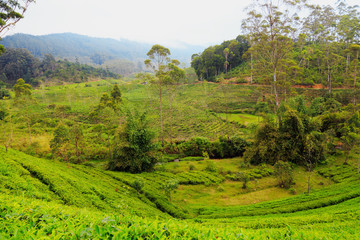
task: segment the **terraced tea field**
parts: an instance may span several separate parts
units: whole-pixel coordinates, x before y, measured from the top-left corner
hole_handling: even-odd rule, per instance
[[[232,182],[219,172],[208,172],[200,168],[207,162],[180,162],[178,167],[180,171],[169,171],[175,167],[166,165],[170,170],[158,170],[152,173],[132,174],[106,171],[92,166],[93,164],[75,165],[32,157],[18,151],[0,148],[0,239],[7,239],[358,239],[360,235],[360,178],[352,162],[342,169],[340,164],[319,168],[317,177],[314,181],[324,181],[329,175],[332,180],[329,185],[314,188],[309,195],[299,193],[291,197],[279,195],[279,199],[250,204],[246,203],[228,206],[210,202],[206,205],[198,206],[181,203],[179,198],[185,189],[195,188],[199,186],[205,189],[223,187],[223,194],[229,193],[227,187]],[[164,195],[163,184],[171,180],[179,181],[180,187],[173,195],[173,202]],[[240,164],[241,159],[225,160],[223,164],[218,160],[218,168],[224,164],[224,168]],[[145,183],[141,190],[136,190],[134,181]],[[268,182],[271,177],[258,177],[259,185],[265,184],[262,179]],[[182,167],[193,163],[197,164],[193,170]],[[247,169],[255,174],[255,170]]]

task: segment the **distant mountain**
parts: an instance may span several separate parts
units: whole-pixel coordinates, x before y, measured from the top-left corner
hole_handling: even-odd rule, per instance
[[[104,61],[114,59],[124,59],[136,62],[142,62],[146,57],[146,53],[148,52],[152,45],[147,43],[143,43],[127,40],[118,40],[107,38],[98,38],[70,33],[63,33],[59,34],[54,34],[39,36],[24,34],[17,34],[5,37],[0,44],[4,45],[7,48],[24,48],[30,51],[35,57],[41,57],[47,54],[51,54],[55,57],[62,58],[62,59],[66,58],[71,61],[75,61],[77,58],[80,62],[87,63],[91,63],[102,64]],[[180,48],[169,48],[172,53],[171,57],[177,59],[181,62],[189,64],[191,60],[191,55],[202,51],[203,47],[189,45],[185,45]]]

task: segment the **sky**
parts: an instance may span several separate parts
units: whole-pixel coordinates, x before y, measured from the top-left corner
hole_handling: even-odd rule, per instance
[[[36,0],[36,3],[31,5],[22,20],[12,29],[6,35],[18,33],[25,33],[35,35],[42,35],[69,32],[96,37],[101,37],[132,40],[154,44],[157,43],[167,45],[168,47],[181,45],[185,43],[194,45],[207,46],[213,44],[218,44],[226,40],[233,39],[241,33],[241,22],[246,16],[245,8],[253,1],[249,0],[153,0],[42,0]],[[337,0],[312,0],[319,4],[333,4]],[[359,4],[359,0],[347,0],[350,5]]]

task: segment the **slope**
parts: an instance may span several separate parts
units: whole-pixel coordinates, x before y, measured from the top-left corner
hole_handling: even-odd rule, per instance
[[[159,172],[136,174],[109,172],[82,165],[70,165],[70,169],[65,163],[32,157],[16,151],[0,148],[0,239],[166,239],[355,239],[359,238],[360,218],[360,201],[359,178],[347,178],[339,183],[307,195],[300,195],[284,199],[245,206],[223,207],[210,206],[197,210],[198,217],[192,218],[186,209],[181,209],[168,201],[161,190],[164,182],[176,178],[180,184],[218,184],[223,178],[203,172],[173,174],[169,172]],[[131,183],[136,180],[145,182],[142,192],[136,192]],[[345,176],[349,169],[339,170],[337,174]],[[333,167],[321,170],[323,174],[334,171]],[[183,220],[171,218],[170,215],[190,219]]]

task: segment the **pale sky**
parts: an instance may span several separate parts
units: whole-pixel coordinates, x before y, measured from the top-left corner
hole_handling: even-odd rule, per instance
[[[107,37],[117,39],[121,38],[143,42],[164,44],[174,46],[180,43],[185,43],[206,46],[212,44],[219,44],[225,40],[233,39],[241,33],[241,21],[246,15],[244,8],[250,4],[252,0],[151,0],[40,0],[36,0],[36,3],[31,5],[25,16],[7,35],[18,33],[24,33],[38,35],[69,32],[96,37]],[[319,4],[331,4],[337,0],[312,0]],[[360,4],[359,0],[347,0],[350,5]]]

